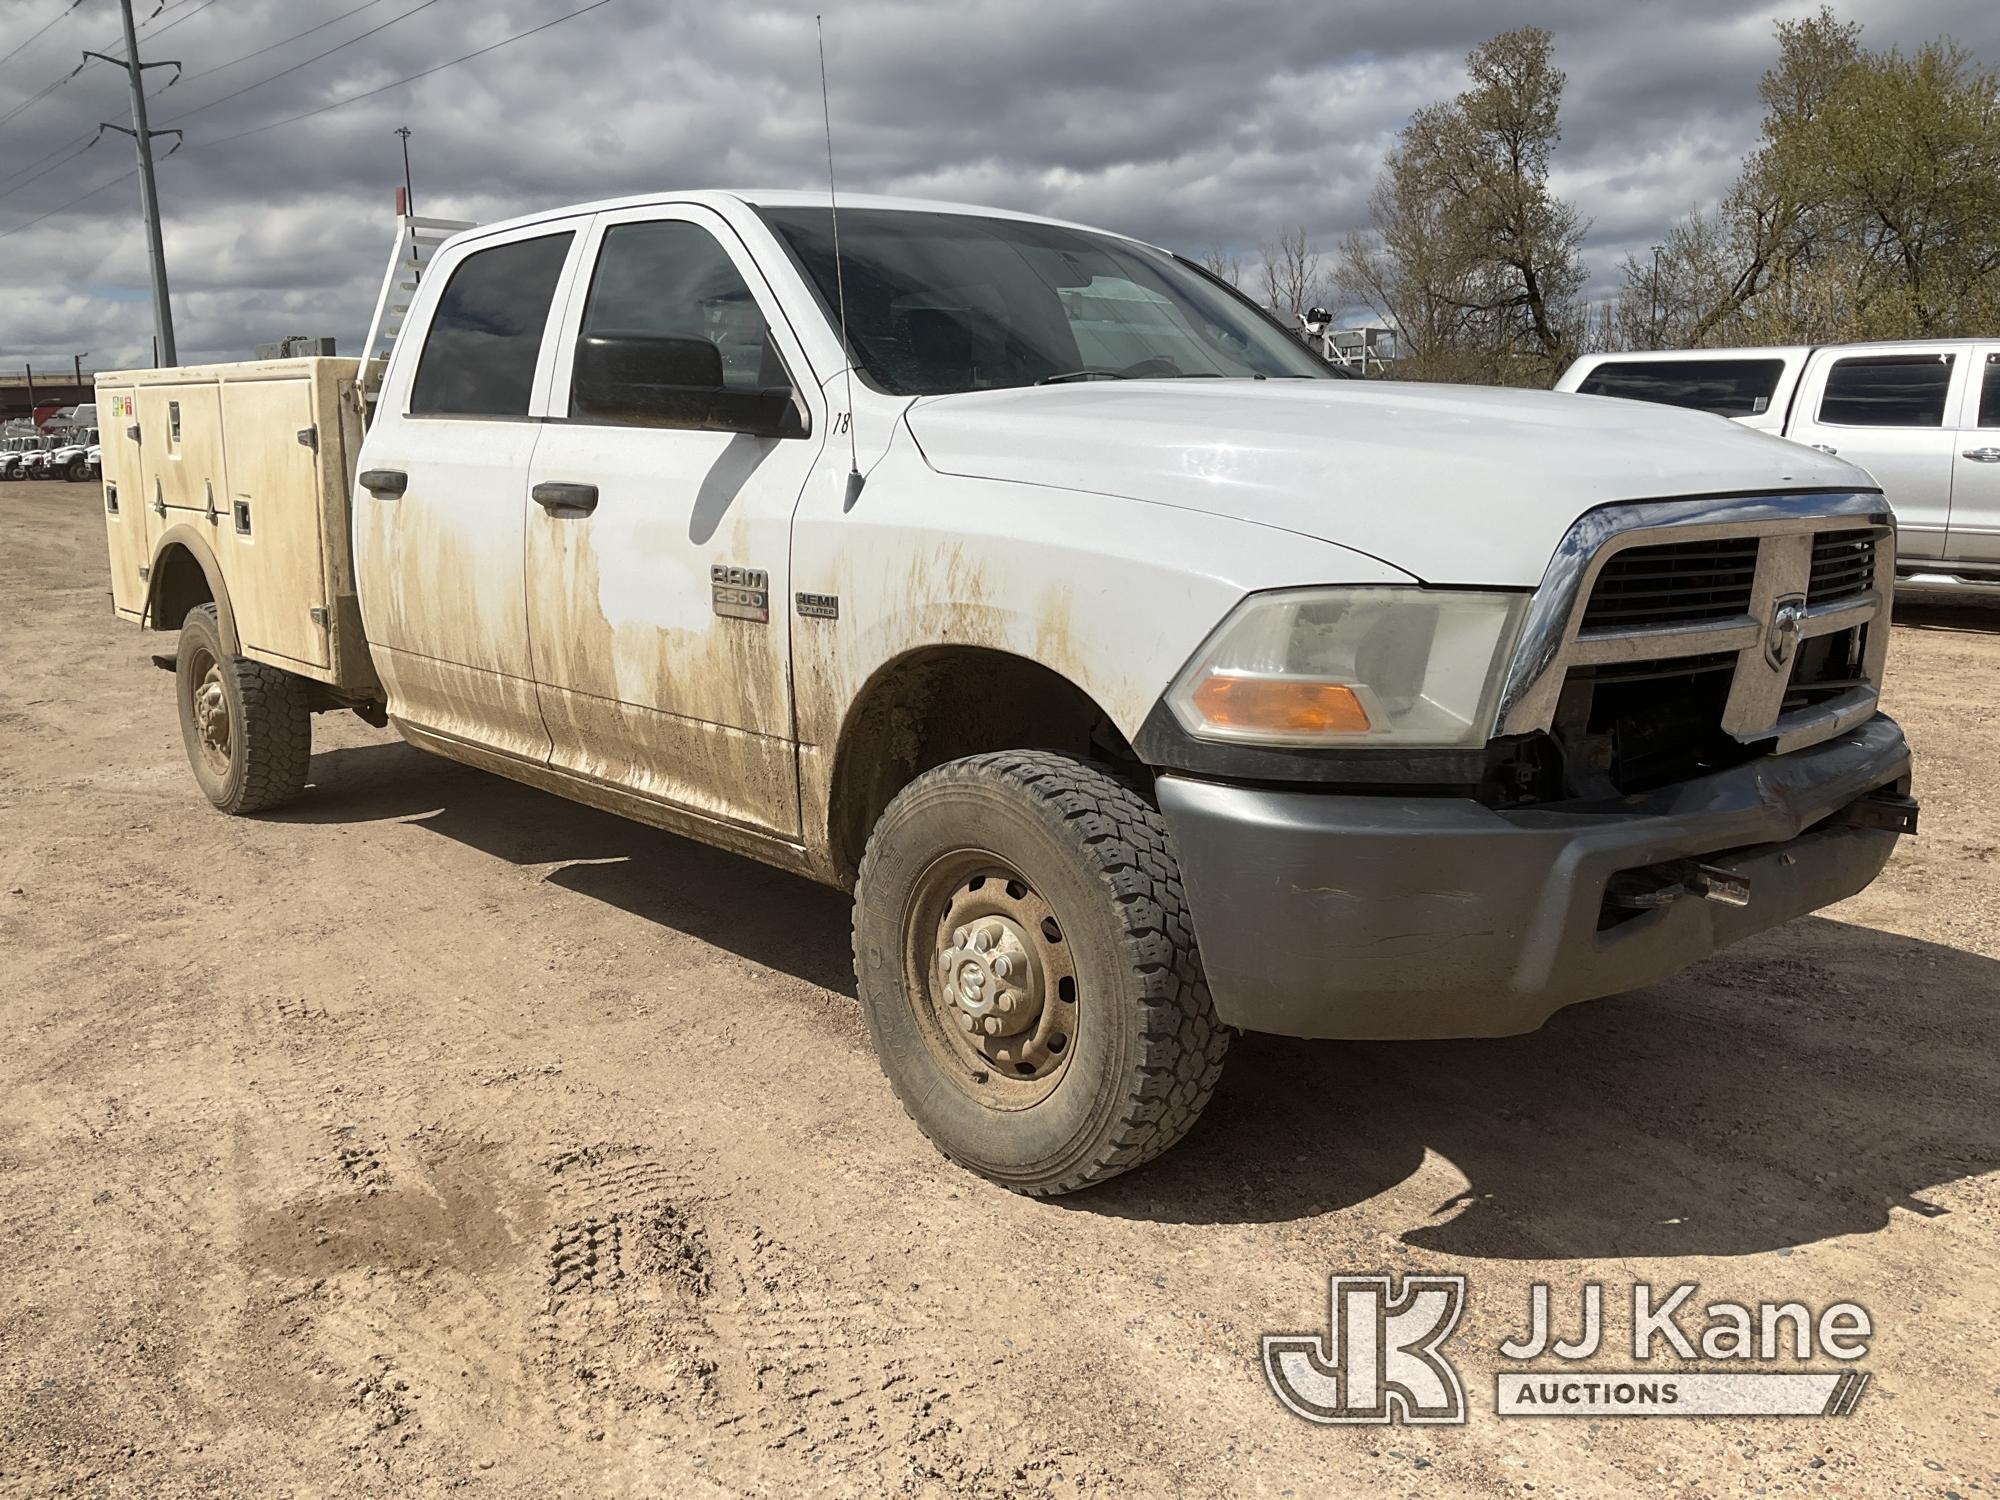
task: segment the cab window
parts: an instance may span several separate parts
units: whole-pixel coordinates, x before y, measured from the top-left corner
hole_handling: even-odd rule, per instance
[[[605,231],[579,331],[583,334],[619,332],[703,339],[717,346],[725,387],[746,391],[787,385],[789,378],[770,338],[768,325],[743,277],[721,244],[706,229],[687,221],[665,220],[613,225]]]
[[[1845,358],[1833,362],[1817,415],[1820,423],[1846,426],[1928,428],[1942,427],[1952,374],[1953,356],[1947,353],[1909,353]]]
[[[1986,357],[1983,373],[1983,380],[1975,425],[1980,428],[2000,428],[2000,353],[1989,353]]]
[[[528,414],[536,366],[553,295],[574,234],[567,232],[507,243],[470,254],[455,268],[432,317],[413,384],[409,411],[415,416],[522,417]]]
[[[1626,361],[1605,362],[1592,369],[1576,387],[1579,394],[1600,395],[1654,402],[1735,418],[1766,413],[1785,369],[1783,359],[1748,358]]]

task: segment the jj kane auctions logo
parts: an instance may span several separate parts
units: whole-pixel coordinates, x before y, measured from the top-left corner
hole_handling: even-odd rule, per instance
[[[1855,1361],[1865,1356],[1874,1327],[1867,1310],[1852,1302],[1834,1303],[1817,1314],[1799,1302],[1707,1303],[1694,1323],[1696,1284],[1684,1282],[1661,1295],[1650,1283],[1635,1283],[1630,1292],[1630,1352],[1634,1362],[1702,1360],[1736,1367],[1725,1369],[1578,1370],[1572,1366],[1606,1350],[1605,1287],[1593,1282],[1582,1287],[1573,1338],[1557,1336],[1547,1284],[1531,1285],[1527,1332],[1500,1342],[1497,1353],[1515,1366],[1496,1375],[1495,1411],[1502,1416],[1845,1415],[1852,1413],[1870,1377],[1856,1370],[1809,1371],[1744,1368],[1783,1359]],[[1460,1374],[1444,1350],[1466,1307],[1465,1277],[1406,1275],[1398,1288],[1388,1274],[1332,1276],[1327,1333],[1267,1335],[1262,1344],[1264,1375],[1279,1400],[1296,1415],[1316,1423],[1464,1424],[1468,1408]]]

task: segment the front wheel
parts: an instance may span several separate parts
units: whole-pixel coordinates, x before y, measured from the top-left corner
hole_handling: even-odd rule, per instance
[[[87,462],[82,459],[76,459],[66,466],[65,477],[70,482],[85,482],[89,477],[89,470]]]
[[[948,1157],[1004,1186],[1037,1196],[1073,1192],[1147,1162],[1183,1138],[1206,1106],[1220,1075],[1229,1035],[1215,1017],[1190,924],[1177,863],[1159,814],[1138,794],[1095,768],[1054,753],[1012,750],[958,760],[919,776],[892,801],[873,830],[860,871],[854,918],[858,992],[882,1066],[906,1110]]]
[[[185,747],[198,783],[215,807],[235,815],[271,810],[295,798],[305,785],[310,761],[311,715],[306,682],[296,676],[228,652],[221,639],[215,605],[205,603],[188,612],[180,635],[176,674],[177,699]]]

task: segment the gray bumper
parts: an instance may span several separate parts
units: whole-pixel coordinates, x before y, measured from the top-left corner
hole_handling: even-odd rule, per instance
[[[1734,941],[1853,894],[1871,883],[1899,836],[1883,829],[1820,823],[1878,789],[1906,787],[1910,756],[1899,726],[1879,715],[1833,740],[1626,801],[1617,812],[1495,811],[1468,799],[1265,790],[1161,776],[1156,792],[1178,852],[1204,964],[1221,1020],[1244,1029],[1308,1037],[1403,1038],[1503,1035],[1532,1030],[1561,1006],[1653,983]],[[1740,908],[1689,897],[1599,929],[1611,876],[1691,857],[1709,859],[1750,880],[1750,902]]]

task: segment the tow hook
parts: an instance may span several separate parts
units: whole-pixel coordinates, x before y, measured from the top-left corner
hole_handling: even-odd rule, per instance
[[[1716,865],[1694,860],[1680,860],[1637,870],[1623,871],[1609,882],[1605,898],[1608,904],[1629,911],[1655,910],[1690,896],[1738,907],[1750,904],[1750,881],[1744,874]]]
[[[1829,820],[1833,825],[1886,830],[1912,836],[1917,835],[1920,808],[1917,800],[1907,795],[1881,790],[1860,798]]]

